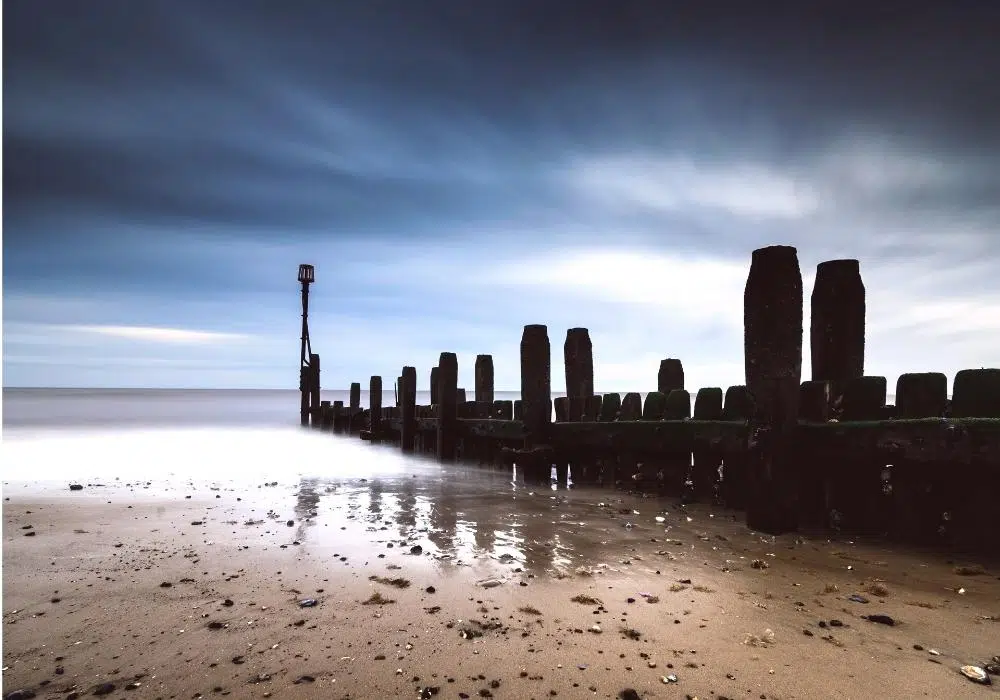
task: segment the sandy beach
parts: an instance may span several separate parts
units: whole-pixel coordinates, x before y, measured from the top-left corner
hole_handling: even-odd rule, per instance
[[[974,684],[959,673],[962,664],[986,664],[1000,652],[1000,571],[981,561],[953,560],[937,554],[891,552],[875,545],[790,535],[776,538],[754,534],[724,510],[606,491],[534,489],[511,484],[507,474],[455,467],[435,481],[418,474],[375,478],[279,480],[253,486],[164,481],[87,483],[81,491],[6,483],[3,507],[3,693],[24,689],[46,699],[90,696],[180,698],[212,696],[318,698],[454,697],[931,698],[994,697],[1000,686]]]

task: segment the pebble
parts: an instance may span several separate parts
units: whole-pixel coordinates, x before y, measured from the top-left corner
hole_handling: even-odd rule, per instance
[[[984,669],[977,666],[969,665],[965,665],[960,668],[960,672],[971,681],[981,684],[990,685],[991,681],[989,676]]]

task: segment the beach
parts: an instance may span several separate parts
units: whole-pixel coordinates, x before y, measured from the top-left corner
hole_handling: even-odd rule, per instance
[[[963,664],[985,665],[1000,652],[1000,569],[976,558],[893,550],[871,543],[802,534],[773,537],[747,531],[739,512],[608,490],[527,486],[500,470],[442,466],[348,439],[295,431],[285,439],[340,452],[340,463],[305,476],[293,461],[241,469],[237,463],[259,449],[252,441],[231,455],[235,471],[228,476],[204,473],[194,463],[174,474],[150,468],[147,479],[117,474],[114,459],[125,460],[126,445],[85,479],[7,480],[3,490],[3,691],[31,690],[39,697],[197,697],[384,698],[388,697],[929,698],[995,697],[1000,687],[973,683],[958,672]]]

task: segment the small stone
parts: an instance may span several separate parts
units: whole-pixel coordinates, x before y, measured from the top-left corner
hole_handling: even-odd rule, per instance
[[[162,582],[160,585],[161,588],[168,588],[172,587],[172,583],[170,582]]]
[[[436,592],[436,588],[433,586],[428,586],[425,590],[425,592],[429,594],[433,594]]]
[[[294,520],[289,519],[286,523],[287,526],[290,527],[294,526]]]
[[[79,491],[84,489],[82,488],[84,488],[82,484],[70,484],[68,488],[72,491]]]
[[[307,598],[300,600],[298,604],[300,608],[314,607],[318,605],[318,600],[311,598]]]
[[[108,695],[112,693],[116,690],[116,686],[113,683],[108,682],[97,685],[91,695],[98,696]]]
[[[308,675],[302,675],[292,682],[295,684],[313,683],[316,680],[314,676]]]
[[[894,626],[896,622],[893,618],[887,615],[881,614],[871,614],[873,615],[863,616],[863,617],[871,622],[890,626]]]
[[[422,554],[423,550],[421,545],[414,545],[410,550],[410,554],[413,555],[418,555]]]
[[[18,689],[10,692],[4,695],[4,700],[28,700],[36,697],[35,691],[28,689]]]

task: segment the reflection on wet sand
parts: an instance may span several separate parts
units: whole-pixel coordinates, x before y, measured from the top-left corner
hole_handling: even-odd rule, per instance
[[[611,513],[601,501],[609,495],[598,490],[534,487],[518,483],[509,473],[478,470],[459,466],[429,469],[415,461],[415,471],[362,478],[305,477],[300,480],[295,493],[296,541],[305,547],[351,549],[365,555],[388,548],[420,544],[438,565],[470,565],[475,561],[494,560],[539,576],[564,575],[626,557],[630,541],[648,537],[653,531],[623,523],[621,508]],[[343,541],[341,532],[349,520],[366,522],[368,538]],[[668,504],[646,502],[644,509],[664,507]]]

